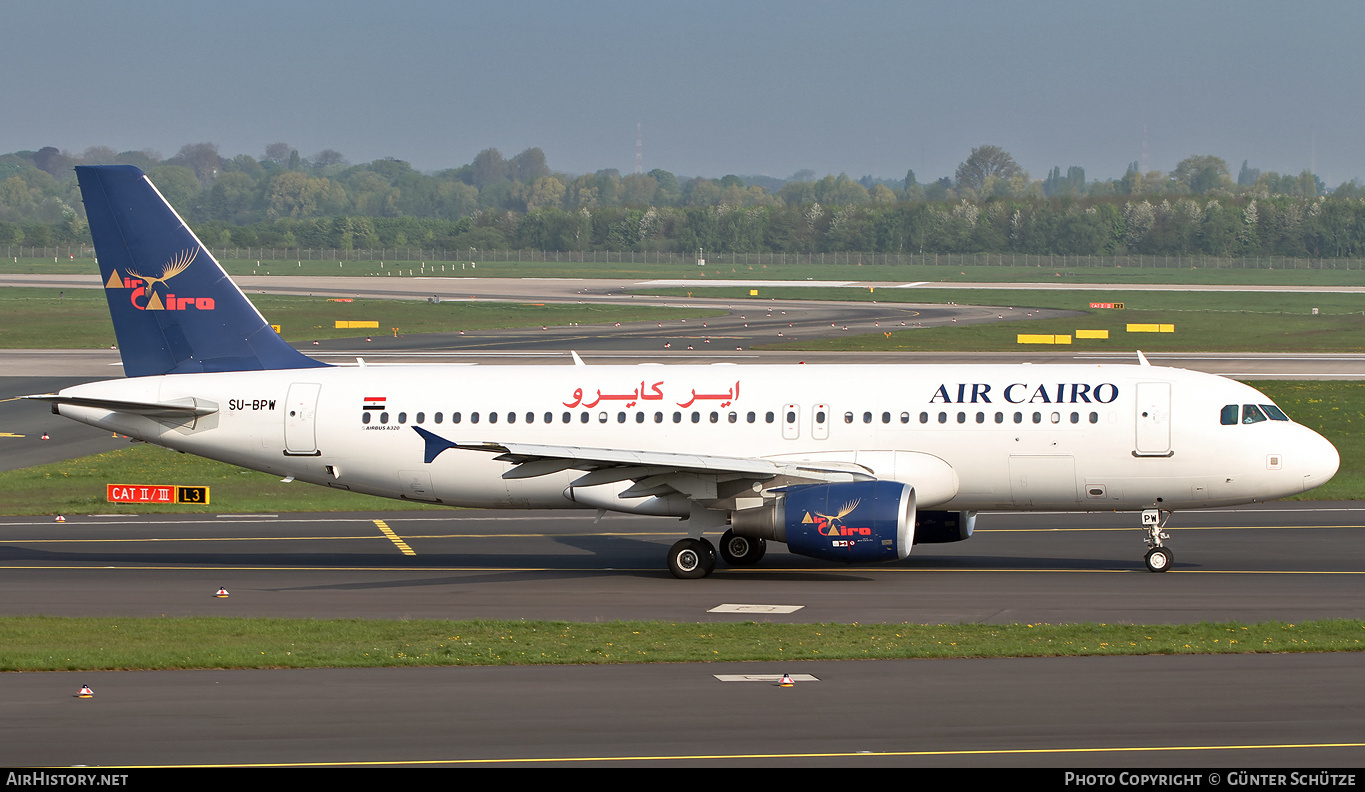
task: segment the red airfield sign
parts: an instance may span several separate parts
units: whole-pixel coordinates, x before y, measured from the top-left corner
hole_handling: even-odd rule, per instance
[[[107,501],[113,503],[156,503],[161,504],[182,503],[206,505],[210,502],[209,488],[205,486],[153,485],[133,485],[107,484]]]

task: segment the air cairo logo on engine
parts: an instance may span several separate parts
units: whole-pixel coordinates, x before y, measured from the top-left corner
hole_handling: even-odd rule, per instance
[[[844,503],[836,514],[832,515],[823,514],[818,512],[807,512],[801,522],[808,524],[813,524],[820,535],[831,537],[842,536],[870,536],[872,532],[870,527],[854,527],[842,525],[842,519],[855,510],[860,502],[860,498]]]
[[[120,278],[118,271],[113,271],[105,285],[106,289],[126,288],[131,290],[130,303],[139,310],[165,310],[170,311],[199,310],[214,310],[216,301],[211,297],[193,297],[179,296],[170,292],[169,281],[189,267],[197,257],[198,249],[183,250],[167,262],[159,276],[150,276],[128,269],[129,278]],[[158,283],[162,284],[164,297],[153,288]]]

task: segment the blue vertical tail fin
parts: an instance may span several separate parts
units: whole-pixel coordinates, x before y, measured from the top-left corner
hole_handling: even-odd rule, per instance
[[[282,340],[143,173],[133,166],[77,166],[76,170],[126,376],[144,376],[179,373],[308,368],[327,365],[305,356]]]

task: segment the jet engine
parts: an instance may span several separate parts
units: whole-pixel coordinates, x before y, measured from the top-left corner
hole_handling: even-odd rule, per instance
[[[790,486],[779,494],[775,504],[732,512],[731,530],[735,535],[784,542],[792,552],[824,560],[864,563],[904,559],[909,552],[914,540],[916,507],[914,487],[893,480]]]

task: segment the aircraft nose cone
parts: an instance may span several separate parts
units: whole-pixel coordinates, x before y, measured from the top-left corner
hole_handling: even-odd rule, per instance
[[[1340,463],[1340,455],[1336,448],[1327,440],[1315,432],[1309,432],[1311,436],[1304,445],[1305,470],[1303,480],[1303,489],[1307,491],[1326,483],[1337,473]]]

